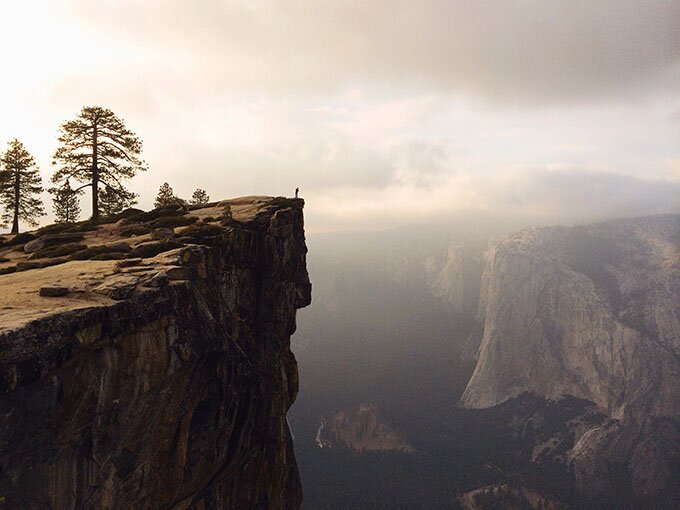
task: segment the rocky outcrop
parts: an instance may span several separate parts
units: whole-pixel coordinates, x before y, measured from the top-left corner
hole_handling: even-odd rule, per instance
[[[295,330],[296,309],[309,305],[311,288],[306,271],[302,201],[255,197],[206,206],[205,210],[192,211],[203,225],[176,247],[143,261],[71,261],[60,265],[0,276],[3,295],[11,288],[22,289],[15,299],[3,296],[0,341],[0,496],[6,508],[39,509],[134,509],[145,508],[190,509],[298,509],[302,494],[285,414],[298,393],[297,363],[290,349],[290,336]],[[59,283],[70,290],[62,297],[40,297],[37,289]],[[225,204],[231,205],[235,220],[220,225],[213,220]],[[96,233],[111,236],[118,227]]]
[[[316,440],[317,446],[321,448],[332,447],[339,444],[357,451],[400,451],[413,454],[415,450],[408,442],[404,433],[396,430],[383,419],[375,406],[362,403],[343,409],[328,419],[323,419],[317,433]]]
[[[624,464],[637,494],[660,493],[665,470],[672,470],[678,453],[666,447],[668,435],[678,434],[676,424],[680,417],[680,228],[680,216],[672,215],[616,221],[589,226],[530,229],[509,237],[494,248],[482,287],[484,301],[484,328],[476,368],[461,400],[469,408],[490,407],[528,392],[552,400],[571,395],[596,403],[613,421],[596,429],[578,431],[571,457],[583,490],[595,496],[607,488],[598,471],[607,471],[613,463]],[[652,473],[644,474],[646,468],[653,468]]]

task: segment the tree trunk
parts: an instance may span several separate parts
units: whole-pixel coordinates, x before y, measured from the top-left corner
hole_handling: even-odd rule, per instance
[[[96,221],[99,217],[99,208],[98,185],[99,178],[98,173],[98,136],[96,120],[95,123],[93,133],[93,151],[92,182],[92,219]]]
[[[20,200],[20,172],[17,170],[15,170],[14,197],[15,202],[14,204],[14,208],[13,223],[11,233],[14,234],[19,234],[19,222]]]

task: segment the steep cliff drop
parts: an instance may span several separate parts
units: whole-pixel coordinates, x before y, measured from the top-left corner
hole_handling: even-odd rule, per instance
[[[249,197],[178,211],[139,213],[107,225],[79,225],[69,232],[47,233],[28,249],[10,239],[0,249],[0,431],[0,507],[18,509],[298,509],[302,496],[286,413],[298,390],[296,359],[290,350],[290,336],[295,330],[296,309],[310,304],[311,288],[307,274],[302,200]]]
[[[579,421],[570,422],[573,439],[567,458],[573,469],[576,487],[584,497],[595,498],[629,489],[632,497],[676,502],[680,456],[680,216],[674,215],[615,221],[590,226],[530,229],[508,238],[493,250],[482,291],[485,302],[485,325],[476,368],[461,401],[468,408],[488,408],[527,394],[554,401],[570,395],[596,404],[607,419],[588,426]]]

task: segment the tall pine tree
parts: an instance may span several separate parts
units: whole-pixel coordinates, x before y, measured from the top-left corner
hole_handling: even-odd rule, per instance
[[[83,194],[83,190],[74,191],[69,183],[68,179],[60,188],[52,188],[49,190],[53,197],[53,208],[56,218],[57,223],[73,223],[78,221],[81,212],[79,196]]]
[[[60,145],[53,157],[53,164],[60,166],[51,179],[56,184],[62,183],[71,178],[83,184],[74,191],[91,186],[92,196],[92,219],[98,219],[100,212],[99,202],[101,186],[117,191],[122,195],[130,192],[125,189],[124,181],[135,176],[137,172],[146,170],[147,166],[139,157],[142,149],[142,140],[124,125],[123,121],[114,115],[112,111],[99,107],[84,107],[76,119],[62,124],[59,139]]]
[[[42,202],[38,195],[43,191],[40,174],[33,158],[20,141],[15,139],[8,143],[8,148],[0,158],[2,166],[0,173],[0,203],[4,208],[3,221],[12,221],[12,228],[11,233],[19,233],[19,221],[22,220],[32,226],[38,225],[37,218],[45,214]]]

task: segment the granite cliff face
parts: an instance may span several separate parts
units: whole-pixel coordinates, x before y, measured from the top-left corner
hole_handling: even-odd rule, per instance
[[[583,493],[596,496],[607,490],[611,465],[621,464],[637,496],[660,494],[670,479],[678,458],[677,436],[680,411],[680,216],[673,215],[616,221],[589,226],[530,229],[509,237],[492,250],[481,291],[484,302],[484,329],[476,367],[461,402],[469,408],[487,408],[527,393],[553,400],[569,395],[594,402],[611,420],[592,428],[574,429],[575,439],[570,458],[575,468],[576,483]]]
[[[302,494],[285,414],[298,393],[297,363],[289,347],[297,309],[310,304],[311,286],[306,272],[302,201],[253,197],[208,205],[188,213],[198,223],[175,231],[169,250],[143,259],[66,261],[57,265],[0,275],[0,496],[6,508],[39,509],[133,509],[142,508],[195,509],[298,509]],[[89,231],[83,242],[119,239],[126,221]],[[37,290],[56,283],[69,290],[63,297],[40,297]],[[226,204],[231,206],[233,220],[215,222]],[[19,249],[15,254],[0,253],[10,260],[24,256]],[[148,240],[149,234],[143,234],[132,243]]]

